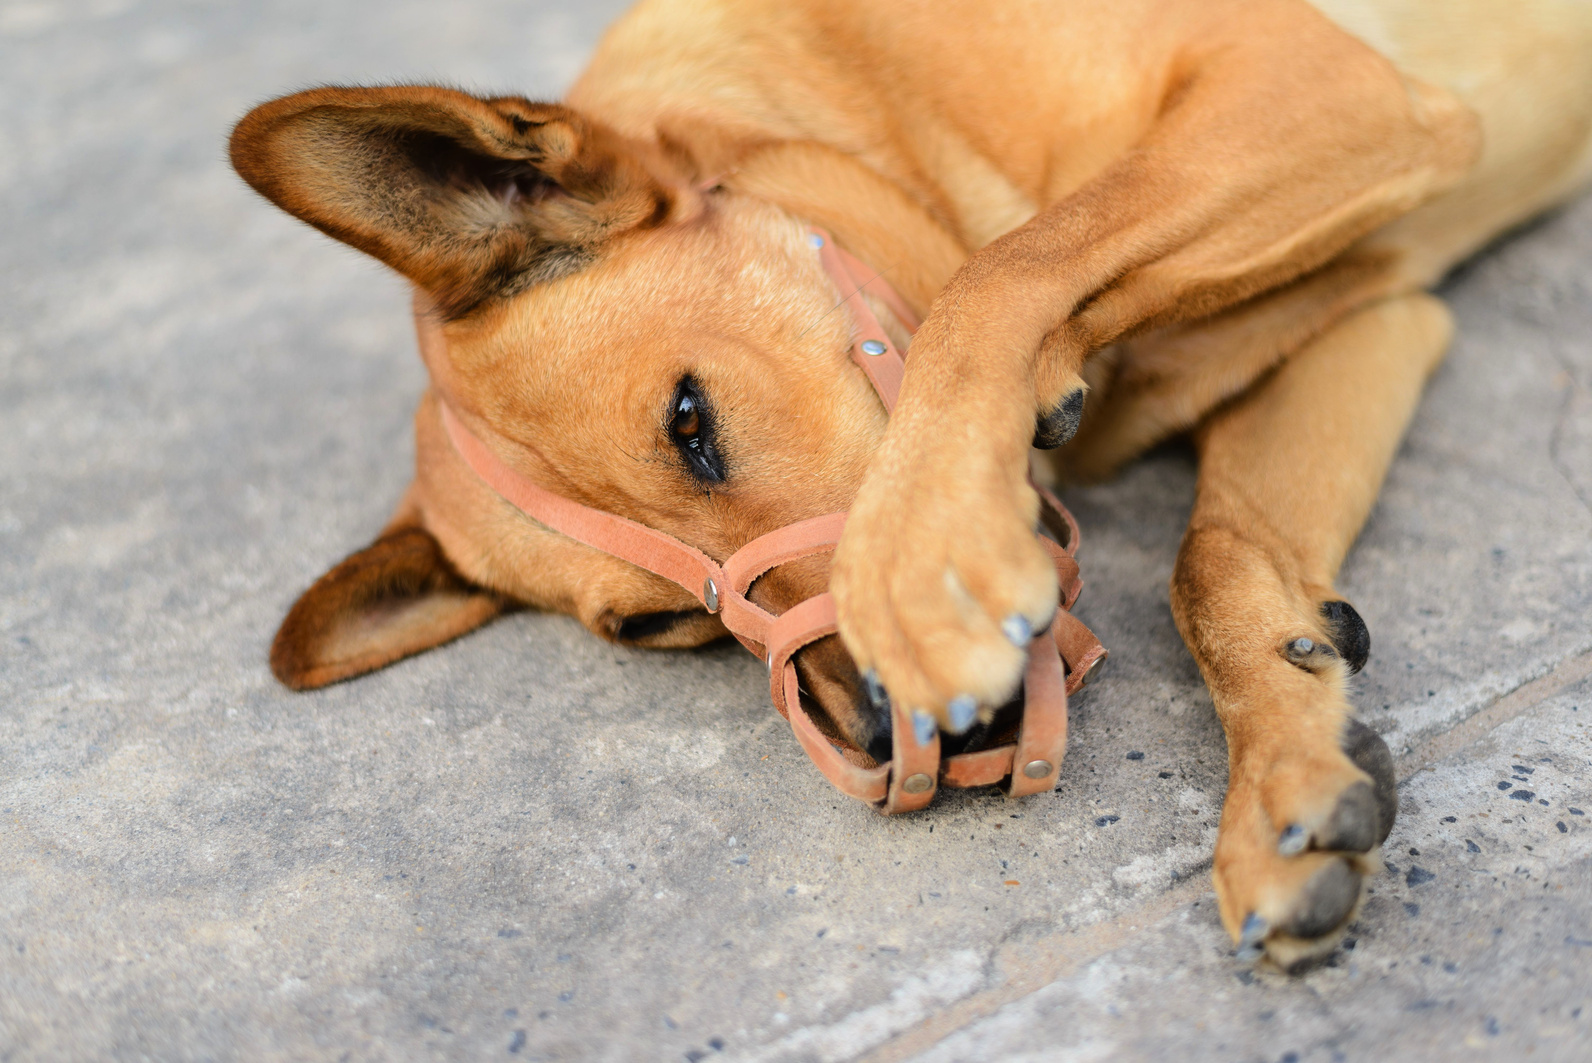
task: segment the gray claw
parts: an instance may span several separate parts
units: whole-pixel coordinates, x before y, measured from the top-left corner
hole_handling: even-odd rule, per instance
[[[1302,852],[1307,848],[1309,840],[1308,832],[1296,823],[1288,827],[1281,833],[1278,844],[1278,853],[1284,856],[1294,856]]]
[[[1319,643],[1308,637],[1302,636],[1289,641],[1282,652],[1289,662],[1303,669],[1314,672],[1326,670],[1339,660],[1338,652],[1328,643]]]
[[[868,698],[875,709],[884,710],[889,706],[889,700],[887,692],[879,680],[875,670],[869,669],[863,673],[862,678]]]
[[[1235,956],[1240,962],[1252,963],[1260,959],[1265,951],[1264,946],[1259,943],[1240,945],[1235,951]]]
[[[1001,625],[1002,631],[1013,645],[1019,648],[1026,648],[1031,640],[1033,633],[1033,627],[1027,618],[1020,614],[1014,613],[1006,618]]]
[[[947,706],[947,710],[951,731],[959,735],[968,730],[972,725],[976,717],[977,707],[975,699],[971,695],[963,693],[952,698]]]
[[[927,746],[935,737],[937,730],[937,722],[930,714],[920,709],[915,709],[912,714],[912,721],[915,736],[918,746]]]
[[[1241,926],[1239,945],[1241,950],[1247,946],[1257,946],[1263,941],[1270,929],[1269,922],[1255,912],[1251,912]]]

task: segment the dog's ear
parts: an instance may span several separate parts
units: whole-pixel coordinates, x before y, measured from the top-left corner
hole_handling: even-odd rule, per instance
[[[422,528],[412,526],[390,530],[368,547],[348,557],[315,582],[294,604],[275,636],[270,655],[271,670],[282,683],[296,690],[313,689],[374,670],[467,633],[514,606],[509,600],[464,581],[446,560],[436,539]]]
[[[250,185],[285,211],[395,267],[433,295],[446,317],[459,317],[485,300],[578,270],[615,234],[666,221],[676,203],[679,187],[652,172],[663,164],[609,130],[560,105],[535,103],[518,97],[482,98],[443,88],[416,86],[380,88],[321,88],[284,97],[253,109],[235,128],[230,141],[231,163]]]

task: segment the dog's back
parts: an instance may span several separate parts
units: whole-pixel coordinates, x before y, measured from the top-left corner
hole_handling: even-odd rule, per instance
[[[1394,223],[1387,237],[1422,255],[1428,283],[1501,232],[1568,197],[1592,179],[1592,5],[1576,0],[1311,0],[1326,15],[1388,57],[1406,75],[1448,89],[1479,114],[1483,130],[1483,155],[1462,184],[1443,198]]]

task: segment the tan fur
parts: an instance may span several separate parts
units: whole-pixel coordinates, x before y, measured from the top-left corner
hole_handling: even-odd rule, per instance
[[[1290,664],[1283,649],[1299,636],[1330,643],[1321,609],[1451,328],[1444,308],[1420,291],[1493,236],[1570,194],[1592,171],[1592,9],[1563,0],[1177,0],[692,0],[648,0],[614,26],[563,106],[421,88],[314,90],[265,105],[240,122],[232,146],[238,171],[281,207],[390,263],[442,298],[449,353],[417,415],[417,476],[398,524],[438,543],[434,564],[480,589],[408,581],[450,596],[434,615],[374,594],[365,616],[349,579],[381,584],[391,560],[337,570],[304,597],[280,635],[283,680],[300,687],[331,681],[446,639],[511,602],[572,613],[600,635],[662,646],[695,645],[724,633],[681,589],[551,533],[511,509],[465,467],[439,430],[438,393],[520,471],[564,495],[670,532],[720,558],[780,524],[849,506],[853,514],[834,562],[782,566],[754,590],[773,609],[832,586],[843,638],[804,656],[802,678],[828,726],[866,744],[870,725],[856,669],[875,668],[894,697],[937,713],[964,691],[990,711],[1014,690],[1022,660],[999,626],[1014,611],[1042,626],[1056,605],[1049,563],[1031,539],[1037,500],[1027,481],[1034,422],[1080,386],[1091,389],[1082,432],[1054,457],[1061,477],[1101,477],[1166,435],[1192,430],[1201,456],[1199,492],[1171,590],[1176,621],[1209,684],[1229,740],[1233,773],[1214,868],[1224,921],[1234,933],[1251,913],[1275,927],[1267,946],[1284,963],[1330,945],[1333,933],[1301,941],[1284,928],[1317,871],[1340,859],[1363,871],[1375,853],[1278,855],[1278,832],[1292,824],[1318,829],[1364,774],[1337,745],[1350,712],[1342,668]],[[927,319],[913,341],[900,404],[889,423],[847,352],[838,294],[801,239],[813,222],[881,271]],[[670,400],[687,375],[710,397],[728,474],[721,483],[693,479],[669,435]]]

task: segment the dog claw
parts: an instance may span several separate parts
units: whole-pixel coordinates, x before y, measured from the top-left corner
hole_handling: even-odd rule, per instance
[[[959,735],[968,730],[972,725],[976,717],[977,707],[975,699],[971,695],[963,693],[953,697],[946,707],[951,731]]]
[[[867,669],[862,676],[865,689],[870,702],[875,709],[882,711],[889,706],[888,694],[878,677],[876,671],[872,669]]]
[[[1289,662],[1308,671],[1317,671],[1327,667],[1338,658],[1338,654],[1330,645],[1316,641],[1308,637],[1300,636],[1287,643],[1283,651],[1284,655]]]
[[[1281,834],[1278,843],[1278,851],[1281,856],[1296,856],[1307,848],[1309,840],[1309,834],[1305,829],[1297,824],[1289,825]]]
[[[1250,962],[1259,958],[1264,952],[1264,940],[1270,929],[1269,922],[1255,912],[1250,912],[1242,925],[1237,949],[1235,954],[1241,961]]]
[[[1018,648],[1026,648],[1031,640],[1033,633],[1033,628],[1028,619],[1020,614],[1014,613],[1003,621],[1001,626],[1003,632],[1011,643]]]
[[[919,746],[927,746],[935,737],[938,725],[934,718],[928,713],[919,709],[912,712],[912,720],[915,738]]]

